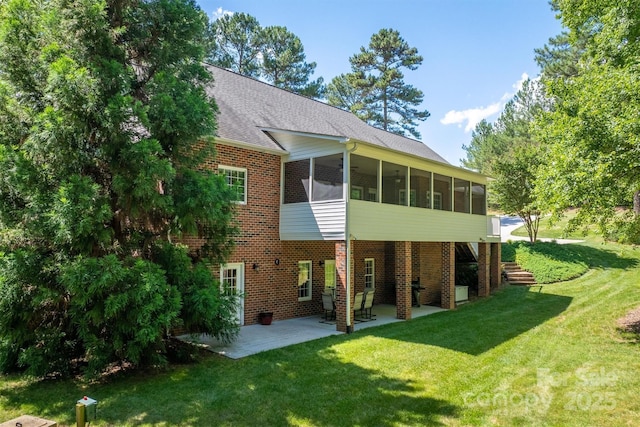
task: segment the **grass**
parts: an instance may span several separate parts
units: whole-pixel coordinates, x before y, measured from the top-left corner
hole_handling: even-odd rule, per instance
[[[565,229],[570,219],[574,218],[577,214],[577,210],[569,210],[560,218],[553,223],[549,216],[541,218],[538,233],[538,238],[562,239],[585,240],[592,243],[598,243],[602,242],[602,238],[595,233],[595,226],[589,226],[580,228],[569,233],[565,233]],[[529,237],[525,227],[523,226],[511,232],[513,236]]]
[[[577,279],[540,288],[506,287],[488,298],[463,305],[458,309],[412,320],[313,341],[236,360],[210,355],[196,365],[176,366],[163,373],[134,373],[94,385],[75,381],[38,381],[18,376],[0,377],[0,422],[27,412],[74,426],[74,402],[84,394],[99,400],[98,419],[91,426],[186,426],[193,425],[248,426],[260,425],[307,426],[540,425],[584,426],[589,425],[635,425],[640,415],[639,345],[624,340],[615,321],[640,303],[640,250],[617,245],[585,246],[592,270]]]
[[[633,261],[620,258],[615,251],[608,249],[604,246],[594,246],[578,244],[560,244],[549,242],[538,242],[533,245],[524,241],[502,243],[502,261],[515,261],[524,269],[533,273],[538,283],[546,284],[573,279],[580,276],[592,268],[605,269],[610,267],[617,268],[624,268]]]

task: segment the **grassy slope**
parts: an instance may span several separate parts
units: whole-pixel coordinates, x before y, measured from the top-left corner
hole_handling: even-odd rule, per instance
[[[202,425],[239,426],[270,425],[322,426],[463,425],[612,425],[634,425],[640,416],[639,345],[622,342],[614,321],[640,302],[640,250],[612,245],[592,247],[594,251],[607,250],[601,258],[610,260],[577,279],[540,288],[507,287],[489,298],[463,305],[457,310],[341,336],[336,336],[261,354],[235,361],[211,355],[198,365],[177,367],[157,375],[137,374],[91,386],[69,381],[34,382],[17,376],[0,377],[0,421],[28,413],[54,419],[66,425],[74,424],[74,402],[85,393],[99,400],[97,426]]]

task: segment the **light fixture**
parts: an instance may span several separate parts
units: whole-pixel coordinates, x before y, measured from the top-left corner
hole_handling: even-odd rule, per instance
[[[253,267],[252,265],[253,270],[258,270],[259,266],[257,263],[253,263]]]
[[[325,262],[324,260],[320,260],[318,264],[320,265],[318,266],[324,266]]]

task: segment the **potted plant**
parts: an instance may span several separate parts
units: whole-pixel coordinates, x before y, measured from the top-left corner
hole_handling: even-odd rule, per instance
[[[260,324],[265,325],[269,325],[272,323],[273,317],[273,312],[272,312],[263,311],[259,313],[259,320]]]

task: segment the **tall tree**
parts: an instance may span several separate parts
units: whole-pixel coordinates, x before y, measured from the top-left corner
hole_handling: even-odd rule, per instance
[[[551,109],[551,103],[545,95],[542,84],[536,80],[525,80],[522,87],[506,105],[504,110],[494,124],[483,121],[476,126],[469,146],[463,146],[467,153],[467,158],[462,160],[463,164],[495,178],[490,184],[491,203],[496,203],[504,213],[518,216],[523,220],[532,244],[536,241],[540,217],[543,211],[535,196],[538,169],[544,160],[544,147],[535,136],[534,131],[535,120],[543,112]]]
[[[417,122],[425,120],[431,115],[427,110],[420,110],[416,108],[423,102],[424,95],[420,90],[404,82],[404,75],[402,69],[415,70],[422,62],[422,56],[418,55],[417,49],[409,46],[396,30],[390,29],[382,29],[371,37],[368,47],[361,47],[360,52],[352,56],[350,60],[352,71],[347,77],[346,81],[364,96],[361,101],[351,110],[372,125],[397,134],[404,135],[409,134],[416,138],[420,138],[420,133],[416,130]]]
[[[550,145],[551,157],[540,178],[540,199],[546,201],[556,213],[570,206],[578,206],[582,209],[571,225],[598,222],[603,232],[617,227],[615,207],[623,203],[637,202],[634,207],[636,217],[631,224],[640,222],[640,164],[638,158],[640,128],[637,119],[640,115],[640,101],[637,96],[640,91],[640,71],[637,65],[640,58],[640,48],[637,43],[640,33],[639,1],[607,2],[588,0],[581,2],[558,0],[556,3],[564,24],[569,28],[569,41],[575,47],[583,34],[588,34],[583,55],[579,58],[577,74],[568,78],[550,78],[546,80],[549,92],[556,100],[556,108],[547,114],[540,125],[541,134]]]
[[[209,58],[212,64],[229,69],[243,75],[257,78],[260,74],[261,58],[264,42],[262,28],[256,18],[244,13],[236,13],[229,15],[225,15],[212,22],[210,30],[212,41]]]
[[[271,26],[263,29],[263,38],[264,42],[262,58],[261,75],[268,82],[278,87],[313,98],[321,98],[324,91],[323,79],[321,77],[314,81],[309,81],[316,67],[316,62],[307,63],[302,43],[297,36],[281,26]]]
[[[351,112],[364,121],[369,121],[370,111],[366,109],[365,98],[364,91],[354,86],[352,74],[340,74],[332,79],[332,81],[327,85],[325,93],[327,100],[329,104]]]
[[[215,102],[207,97],[204,86],[211,78],[202,65],[207,19],[192,0],[99,1],[77,0],[70,8],[67,0],[8,0],[0,3],[0,370],[21,367],[36,375],[69,373],[73,361],[86,361],[88,374],[96,374],[112,363],[154,364],[163,362],[162,352],[167,330],[177,324],[230,339],[237,331],[234,320],[234,301],[221,295],[205,262],[223,262],[232,245],[233,192],[220,177],[197,168],[206,152],[199,138],[215,133]],[[200,237],[204,244],[196,254],[172,242],[184,232]]]

